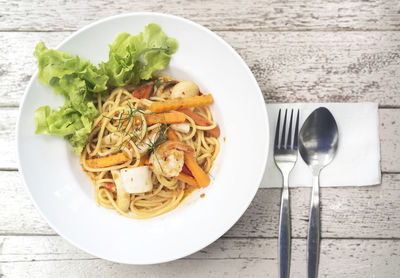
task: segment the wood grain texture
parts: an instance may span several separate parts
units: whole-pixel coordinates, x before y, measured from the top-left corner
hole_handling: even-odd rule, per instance
[[[400,238],[400,202],[400,191],[398,185],[400,181],[400,174],[387,174],[383,176],[382,186],[366,187],[334,188],[321,188],[321,206],[322,238]],[[0,203],[7,208],[0,219],[0,235],[29,234],[35,234],[54,235],[55,233],[49,226],[34,207],[26,192],[18,173],[11,171],[2,171],[0,175]],[[232,229],[226,233],[225,237],[264,237],[271,238],[277,236],[280,199],[280,189],[260,189],[250,207]],[[306,238],[309,207],[310,188],[297,188],[291,190],[292,224],[292,236],[298,238]]]
[[[1,108],[0,111],[0,158],[1,156],[0,163],[0,169],[17,169],[16,156],[16,126],[18,111],[16,108]]]
[[[380,135],[382,160],[381,165],[382,170],[386,172],[400,172],[400,144],[399,140],[400,130],[400,109],[379,109],[380,124],[379,131]],[[0,108],[0,134],[0,169],[17,169],[16,160],[15,126],[18,112],[17,108]]]
[[[397,77],[400,73],[400,32],[342,32],[336,33],[314,32],[287,32],[281,33],[259,32],[218,32],[218,34],[234,47],[249,65],[259,83],[267,102],[348,102],[369,101],[378,102],[381,106],[400,107],[400,81]],[[54,47],[62,40],[67,37],[70,33],[4,33],[0,40],[5,47],[0,49],[0,84],[4,84],[0,90],[0,106],[18,106],[24,90],[29,80],[37,67],[32,53],[37,42],[44,40],[50,47]],[[15,49],[16,44],[24,45],[23,47]]]
[[[217,32],[220,36],[233,46],[248,64],[260,85],[266,102],[354,102],[367,101],[378,102],[381,106],[392,107],[400,107],[400,46],[400,32],[338,32],[334,33],[317,32]],[[28,82],[37,68],[36,61],[32,54],[36,43],[42,40],[50,47],[54,47],[71,33],[45,32],[11,32],[3,33],[0,37],[0,67],[0,106],[18,106]],[[23,46],[15,49],[15,45]]]
[[[400,192],[398,187],[400,175],[384,175],[381,186],[342,188],[321,188],[321,236],[327,238],[400,238],[400,215],[396,212],[400,207]],[[272,190],[259,190],[249,208],[231,230],[227,232],[225,236],[248,237],[274,237],[278,235],[278,228],[280,201],[280,189]],[[311,189],[307,188],[290,189],[291,199],[292,236],[305,238],[308,227],[309,209]]]
[[[42,40],[48,43],[49,47],[54,47],[69,35],[65,33],[1,33],[0,38],[1,45],[0,52],[0,106],[18,106],[21,101],[26,87],[33,74],[36,72],[37,68],[36,60],[33,55],[33,52],[37,43]],[[15,45],[19,45],[19,47],[14,47]]]
[[[395,0],[313,0],[309,1],[293,0],[220,1],[202,0],[183,1],[179,0],[118,1],[102,0],[84,1],[0,0],[0,202],[4,208],[0,214],[0,277],[277,277],[277,235],[280,189],[260,189],[250,207],[230,231],[210,246],[186,258],[174,262],[152,266],[132,266],[113,263],[96,258],[72,246],[54,232],[40,215],[29,198],[16,167],[15,152],[15,125],[18,107],[27,84],[37,67],[32,53],[37,42],[43,39],[49,47],[54,47],[74,31],[90,23],[108,16],[137,11],[153,11],[173,14],[191,19],[215,31],[237,50],[251,69],[260,85],[266,102],[349,102],[372,101],[380,104],[380,130],[383,178],[382,185],[373,187],[321,188],[322,245],[320,277],[362,278],[399,277],[400,268],[400,80],[400,2]],[[293,241],[292,277],[305,277],[306,269],[305,254],[310,188],[291,189]]]
[[[0,203],[3,203],[7,209],[2,211],[0,214],[0,234],[55,234],[55,233],[41,216],[30,198],[19,173],[15,171],[5,171],[0,172],[1,182],[0,186],[2,194],[0,194]]]
[[[399,2],[392,0],[365,1],[359,0],[315,0],[306,2],[299,0],[286,1],[272,0],[265,1],[261,0],[251,1],[239,0],[214,1],[208,0],[182,1],[176,0],[167,2],[160,0],[138,1],[108,1],[104,0],[88,1],[50,1],[36,0],[32,1],[0,0],[1,13],[0,30],[57,31],[64,30],[74,30],[97,20],[110,16],[129,12],[148,11],[167,13],[185,17],[214,30],[270,30],[274,31],[289,30],[327,30],[331,31],[344,30],[400,30]]]
[[[400,97],[399,93],[400,83],[397,77],[400,73],[400,32],[377,32],[373,33],[361,32],[339,32],[335,33],[319,32],[263,33],[242,33],[232,32],[224,33],[223,37],[235,48],[248,64],[255,76],[262,90],[266,102],[352,102],[369,101],[376,102],[383,106],[398,107],[400,103]]]
[[[1,247],[0,259],[3,277],[139,277],[277,277],[276,257],[277,249],[277,239],[247,239],[227,238],[221,239],[197,253],[180,260],[159,265],[145,266],[133,266],[114,263],[95,258],[72,246],[58,236],[48,237],[0,237]],[[321,241],[320,277],[363,278],[376,277],[395,278],[400,270],[400,240],[337,240],[327,239]],[[295,239],[292,243],[292,277],[305,277],[306,272],[305,251],[307,242],[303,239]]]

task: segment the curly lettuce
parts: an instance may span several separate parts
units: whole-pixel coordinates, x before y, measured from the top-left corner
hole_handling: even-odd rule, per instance
[[[51,109],[48,105],[37,108],[34,115],[36,126],[35,134],[47,134],[60,136],[68,140],[77,154],[81,153],[87,141],[92,128],[92,123],[98,112],[96,105],[97,94],[104,94],[109,88],[140,83],[140,81],[150,79],[158,71],[167,67],[173,54],[177,49],[178,45],[175,39],[167,37],[157,24],[148,24],[143,32],[135,36],[125,33],[120,33],[110,47],[109,60],[96,67],[88,61],[84,61],[78,56],[74,57],[66,53],[47,48],[43,42],[38,43],[35,49],[34,55],[37,59],[39,68],[38,79],[44,85],[51,86],[55,94],[62,94],[65,98],[65,104],[58,109]]]
[[[61,136],[68,140],[77,154],[81,153],[90,132],[93,119],[99,114],[93,102],[94,97],[93,93],[100,93],[107,90],[107,85],[108,78],[98,69],[89,62],[81,59],[77,56],[73,57],[65,53],[56,50],[48,49],[43,42],[37,44],[34,54],[38,61],[39,67],[38,79],[41,83],[52,87],[55,94],[62,94],[65,98],[65,104],[57,110],[53,110],[48,106],[44,106],[36,109],[34,116],[36,124],[36,134],[49,134]]]
[[[143,32],[138,35],[134,36],[127,33],[120,33],[115,40],[110,46],[109,61],[101,64],[100,66],[103,71],[109,78],[108,85],[114,87],[124,86],[128,84],[136,84],[143,80],[149,79],[157,72],[167,67],[170,61],[172,54],[176,52],[178,45],[176,40],[166,36],[157,24],[150,24],[145,27]]]

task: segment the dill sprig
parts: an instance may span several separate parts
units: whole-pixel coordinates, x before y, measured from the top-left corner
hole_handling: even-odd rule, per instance
[[[161,124],[158,130],[158,135],[155,137],[158,138],[154,141],[156,142],[151,142],[151,137],[148,144],[147,142],[147,144],[149,147],[147,151],[148,154],[155,152],[156,148],[163,143],[168,140],[167,133],[169,126],[166,124]]]
[[[145,125],[143,117],[145,115],[152,115],[156,117],[154,114],[158,114],[158,112],[145,112],[141,107],[134,108],[128,101],[127,105],[129,109],[128,111],[123,110],[118,117],[108,117],[104,115],[102,116],[112,121],[117,121],[117,131],[121,132],[122,137],[129,136],[129,139],[124,142],[118,146],[118,149],[124,149],[130,141],[137,147],[147,138],[149,138],[148,142],[144,142],[148,147],[147,154],[150,154],[154,152],[158,146],[167,141],[167,132],[169,127],[166,123],[160,124],[156,134],[153,137],[157,139],[153,142],[149,135],[147,124],[145,129],[144,136],[140,136]],[[133,126],[131,133],[128,126],[132,120]]]
[[[166,141],[168,140],[167,133],[169,127],[167,124],[163,124],[161,125],[160,126],[158,132],[157,140],[153,143],[148,144],[149,148],[147,151],[148,156],[149,155],[152,153],[153,153],[162,172],[164,172],[164,171],[158,157],[156,150],[156,148]],[[151,137],[149,141],[151,142]]]
[[[160,86],[164,83],[163,79],[159,79],[155,82],[154,87],[154,93],[156,93]]]

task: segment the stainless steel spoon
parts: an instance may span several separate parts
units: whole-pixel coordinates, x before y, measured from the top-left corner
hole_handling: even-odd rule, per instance
[[[299,138],[299,149],[301,156],[308,166],[312,168],[313,180],[310,212],[307,245],[308,278],[316,278],[318,274],[320,234],[320,217],[319,194],[319,175],[321,170],[332,161],[337,151],[339,135],[337,125],[335,119],[328,109],[321,107],[312,112],[303,125],[300,131]]]

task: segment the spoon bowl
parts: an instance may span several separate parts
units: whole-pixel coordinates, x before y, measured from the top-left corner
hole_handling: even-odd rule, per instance
[[[304,123],[300,132],[299,139],[299,150],[302,157],[306,164],[312,167],[314,170],[319,171],[332,161],[337,151],[339,135],[338,134],[338,128],[335,120],[332,114],[327,108],[322,107],[313,111]]]

